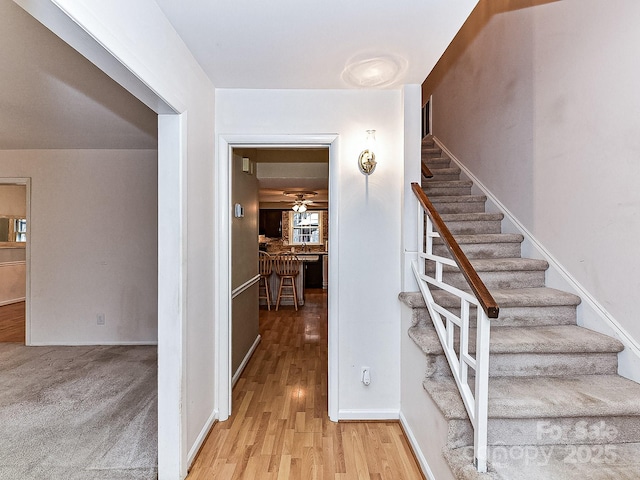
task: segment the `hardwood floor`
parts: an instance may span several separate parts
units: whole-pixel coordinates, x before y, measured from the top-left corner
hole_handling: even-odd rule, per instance
[[[19,302],[0,307],[0,342],[15,342],[24,344],[25,340],[25,302]]]
[[[327,415],[327,295],[321,290],[306,290],[306,304],[296,313],[292,307],[284,307],[277,312],[260,310],[260,330],[262,341],[233,390],[233,415],[228,421],[217,423],[212,430],[186,480],[223,479],[361,480],[422,480],[422,476],[398,422],[331,422]]]

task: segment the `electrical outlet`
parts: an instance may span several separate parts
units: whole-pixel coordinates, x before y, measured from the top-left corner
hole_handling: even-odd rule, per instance
[[[105,320],[105,314],[103,313],[98,313],[97,316],[97,325],[105,325],[106,321]]]

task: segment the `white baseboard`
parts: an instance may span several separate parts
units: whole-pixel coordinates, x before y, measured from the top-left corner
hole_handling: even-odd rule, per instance
[[[562,285],[551,285],[557,288],[563,288],[579,296],[583,302],[579,307],[578,324],[585,327],[616,338],[624,345],[625,350],[619,354],[619,360],[618,373],[623,376],[636,382],[640,383],[640,344],[632,336],[560,263],[497,198],[490,192],[488,188],[441,143],[437,137],[433,136],[434,141],[451,159],[461,170],[500,212],[505,215],[505,219],[525,237],[525,241],[544,259],[549,263],[548,280],[551,272],[555,282]]]
[[[397,409],[340,409],[338,413],[338,419],[344,421],[349,421],[353,420],[358,421],[368,421],[391,420],[399,420],[399,410]]]
[[[188,454],[187,463],[188,469],[191,467],[196,458],[199,451],[207,437],[211,429],[218,419],[218,411],[219,410],[215,409],[210,416],[196,439]]]
[[[22,298],[18,298],[0,301],[0,306],[3,306],[15,303],[24,302],[26,299],[26,297],[20,297]]]
[[[411,448],[418,462],[423,473],[428,480],[437,480],[430,467],[426,458],[421,450],[417,440],[405,417],[401,411],[399,417],[399,419],[401,424],[408,439]]]
[[[251,347],[245,356],[243,360],[237,370],[234,374],[232,378],[232,387],[235,385],[243,371],[250,359],[261,340],[261,336],[259,334],[255,340]]]

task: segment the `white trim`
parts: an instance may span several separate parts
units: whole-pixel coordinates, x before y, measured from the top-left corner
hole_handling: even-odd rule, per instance
[[[610,335],[614,336],[624,344],[626,350],[619,354],[618,374],[640,383],[640,343],[633,338],[626,330],[560,263],[506,207],[491,193],[487,187],[442,144],[437,137],[433,136],[434,141],[451,159],[498,210],[502,212],[507,220],[518,230],[522,233],[526,240],[549,264],[549,269],[557,273],[566,284],[567,288],[580,297],[585,304],[580,305],[582,315],[578,315],[578,323],[582,326]],[[586,312],[586,306],[590,310]]]
[[[26,209],[27,231],[27,236],[25,248],[25,279],[26,283],[25,288],[25,297],[21,300],[17,300],[0,304],[4,305],[21,301],[25,301],[25,345],[28,346],[32,345],[31,340],[31,231],[31,177],[4,177],[0,179],[0,185],[24,185],[26,188]]]
[[[297,148],[328,147],[329,153],[329,228],[332,233],[329,239],[329,275],[328,298],[328,404],[329,417],[333,421],[339,421],[338,409],[339,379],[338,348],[339,344],[338,297],[339,288],[338,245],[333,243],[338,236],[338,171],[339,134],[280,134],[276,135],[254,134],[218,134],[216,138],[217,142],[216,175],[216,227],[219,234],[216,247],[215,284],[214,300],[216,305],[216,333],[218,355],[215,382],[220,421],[226,420],[231,413],[232,378],[230,357],[231,353],[231,252],[230,202],[231,184],[230,165],[233,148]]]
[[[339,414],[339,319],[339,246],[337,242],[339,227],[339,211],[338,207],[340,203],[339,190],[339,136],[334,135],[329,147],[329,229],[330,233],[327,248],[329,252],[328,265],[328,390],[328,413],[331,421],[338,422]]]
[[[432,471],[430,466],[420,447],[418,442],[405,416],[401,410],[399,417],[400,423],[408,439],[411,448],[419,464],[423,474],[430,480],[436,480],[435,476]]]
[[[191,468],[192,464],[196,459],[200,449],[214,425],[218,420],[218,412],[215,408],[197,437],[192,447],[188,453],[187,462],[187,469]]]
[[[429,106],[427,114],[428,114],[429,129],[428,134],[432,135],[433,137],[433,95],[429,96],[428,104]]]
[[[231,173],[230,167],[231,155],[231,146],[224,136],[219,136],[217,143],[217,160],[215,164],[215,173],[217,180],[217,190],[215,214],[215,227],[219,233],[215,247],[214,266],[214,300],[216,312],[215,333],[218,352],[217,356],[214,383],[217,394],[216,403],[220,421],[226,421],[231,413],[231,344],[231,242],[230,211]]]
[[[159,478],[185,477],[187,467],[186,380],[187,269],[187,204],[186,200],[187,182],[186,168],[187,148],[187,113],[179,115],[158,115],[158,466]]]
[[[252,356],[259,344],[261,340],[261,335],[257,335],[256,339],[245,356],[232,378],[232,388],[236,384],[245,368]]]
[[[20,298],[16,298],[3,301],[0,301],[0,306],[4,306],[16,303],[22,302],[26,300],[26,297],[22,297]]]
[[[399,420],[400,413],[399,409],[341,409],[339,412],[339,421],[349,421],[356,420],[360,421]]]
[[[260,280],[260,276],[259,274],[242,284],[232,291],[232,299],[236,298],[239,295],[255,284]]]

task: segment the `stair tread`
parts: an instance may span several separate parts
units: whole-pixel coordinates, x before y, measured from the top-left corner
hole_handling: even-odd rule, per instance
[[[574,325],[561,325],[557,326],[521,327],[491,327],[490,348],[491,354],[571,354],[618,353],[624,349],[623,344],[616,339],[585,328]],[[410,328],[409,335],[419,345],[425,354],[442,355],[443,351],[435,329],[432,325],[417,325]],[[475,353],[475,343],[471,342],[469,347],[470,353]],[[470,329],[470,337],[475,339],[476,329]]]
[[[637,480],[640,476],[640,443],[607,443],[606,449],[602,446],[587,446],[588,452],[583,449],[580,459],[577,454],[577,447],[573,445],[524,445],[514,448],[502,445],[488,446],[489,473],[480,474],[473,468],[473,447],[445,448],[444,454],[456,477],[468,480],[547,480],[551,479],[574,480]]]
[[[582,417],[640,416],[640,385],[632,381],[617,375],[583,375],[562,377],[529,376],[525,377],[490,377],[489,382],[489,419],[569,418]],[[456,385],[452,377],[439,376],[425,378],[423,385],[447,419],[466,419],[467,415]]]
[[[523,458],[519,461],[494,461],[491,466],[501,479],[518,480],[544,480],[551,479],[574,480],[635,480],[640,478],[640,443],[620,443],[618,444],[607,444],[606,449],[601,445],[593,446],[582,446],[580,453],[575,446],[558,445],[542,446],[531,446],[526,451],[529,456],[529,462]],[[505,449],[497,447],[489,447],[489,458],[500,459]]]
[[[580,304],[581,300],[578,296],[570,293],[548,287],[535,287],[531,288],[507,289],[495,289],[490,291],[495,300],[501,308],[508,307],[529,307],[564,306],[576,306]],[[452,294],[443,290],[437,290],[432,292],[433,297],[436,302],[444,307],[451,308],[459,307],[460,303],[459,298]],[[426,308],[426,305],[420,292],[404,292],[399,295],[400,300],[412,308]]]
[[[470,244],[479,244],[502,243],[522,243],[524,236],[520,234],[498,233],[492,234],[474,234],[470,235],[466,234],[454,234],[455,239],[459,245]],[[433,238],[433,244],[443,244],[443,240],[440,238]]]
[[[463,221],[500,221],[504,218],[504,214],[497,212],[477,212],[473,213],[453,213],[441,214],[442,219],[446,222]]]
[[[545,271],[548,267],[548,262],[544,260],[516,257],[514,258],[488,258],[470,259],[469,261],[477,272],[488,272],[533,271]],[[459,272],[459,267],[450,265],[443,265],[443,272]],[[427,271],[434,271],[436,264],[428,265]]]
[[[468,180],[427,180],[423,183],[428,186],[424,188],[436,187],[440,188],[445,187],[455,188],[458,187],[471,187],[473,184],[473,182]]]
[[[443,157],[441,156],[439,157],[432,157],[422,158],[422,161],[428,165],[431,169],[432,166],[439,165],[450,165],[451,161],[451,159],[447,157]]]
[[[456,167],[449,167],[439,168],[433,167],[435,168],[431,168],[432,174],[433,172],[435,176],[436,174],[445,175],[450,175],[457,174],[461,173],[461,172],[460,168]]]
[[[464,203],[485,202],[487,198],[485,195],[465,195],[449,196],[444,195],[440,196],[436,196],[431,202],[435,204],[444,203]]]

